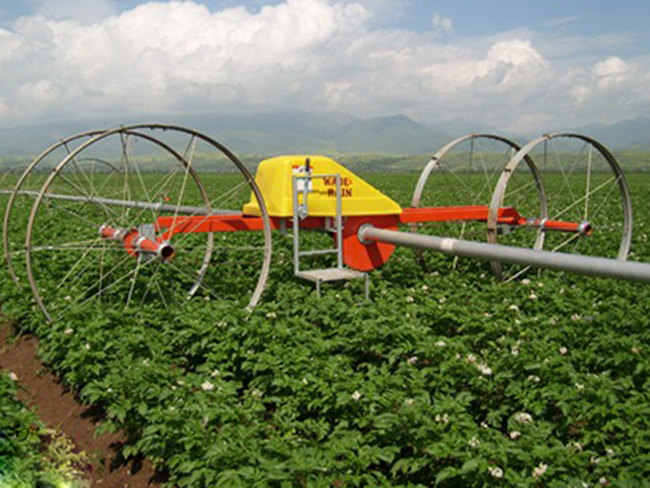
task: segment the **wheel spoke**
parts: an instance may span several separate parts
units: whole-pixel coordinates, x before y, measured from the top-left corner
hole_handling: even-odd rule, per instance
[[[89,140],[78,146],[61,146],[64,158],[45,179],[42,189],[37,193],[28,221],[25,251],[29,283],[37,303],[49,320],[65,315],[73,308],[97,299],[107,306],[152,306],[151,299],[162,301],[166,309],[175,301],[175,295],[185,298],[200,290],[215,297],[241,299],[241,292],[251,306],[257,302],[267,278],[270,259],[270,224],[263,205],[263,245],[252,234],[224,235],[215,247],[213,234],[175,235],[187,207],[197,209],[192,214],[208,219],[214,204],[240,203],[247,194],[259,194],[252,177],[240,161],[222,146],[208,137],[187,129],[160,125],[137,125],[94,134]],[[222,164],[223,156],[235,166],[240,175],[205,173],[220,190],[209,196],[194,166],[205,169],[206,161],[217,161],[217,167]],[[159,240],[165,232],[176,254],[168,260],[136,251],[140,239]],[[230,273],[228,267],[246,278],[240,286],[221,286],[218,280]],[[214,279],[209,283],[209,265],[213,252],[219,252],[220,260]],[[156,226],[160,214],[173,215],[171,229],[161,229]],[[103,224],[116,229],[115,240],[97,235]],[[208,151],[216,152],[216,159]]]
[[[188,237],[193,231],[197,229],[211,217],[206,215],[189,229],[183,237],[178,238],[176,245],[182,244]],[[234,188],[227,192],[228,196],[228,200],[222,202],[223,199],[220,197],[212,202],[208,206],[213,207],[213,202],[220,201],[221,203],[225,203],[234,197],[234,193],[241,190],[246,186],[246,182],[242,182]],[[174,223],[168,231],[171,237],[174,235],[174,231],[178,226]],[[197,215],[197,212],[189,215],[191,217]],[[180,223],[177,225],[181,225]]]
[[[137,262],[135,270],[132,276],[131,281],[130,287],[126,302],[126,307],[128,307],[131,301],[131,300],[140,268],[141,267],[142,257],[138,256],[136,259]]]
[[[80,298],[76,300],[60,313],[57,320],[64,316],[66,312],[70,310],[74,306],[82,306],[114,287],[118,284],[130,278],[136,271],[135,267],[125,275],[115,280],[84,300],[83,302],[79,303]],[[145,264],[141,267],[147,267],[153,260]]]
[[[549,220],[579,223],[589,222],[593,229],[593,235],[586,236],[577,231],[568,235],[548,228],[537,232],[546,248],[552,252],[575,253],[598,256],[624,258],[627,254],[631,237],[631,203],[627,187],[620,168],[611,154],[599,144],[587,137],[574,134],[553,134],[533,140],[512,158],[510,173],[514,172],[521,161],[536,154],[543,160],[544,176],[544,191],[548,196],[548,216]],[[513,277],[522,275],[516,272]]]
[[[559,220],[562,216],[566,214],[571,210],[585,201],[587,201],[590,196],[592,196],[604,188],[617,180],[616,176],[611,177],[611,178],[594,189],[590,191],[583,196],[579,198],[574,200],[571,204],[559,212],[553,215],[553,220]],[[612,188],[616,188],[613,185]]]

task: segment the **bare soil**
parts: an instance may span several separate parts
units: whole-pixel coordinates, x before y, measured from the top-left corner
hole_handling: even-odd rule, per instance
[[[80,404],[72,393],[59,384],[56,377],[49,372],[37,357],[38,341],[34,336],[22,336],[14,343],[10,342],[11,325],[0,325],[0,368],[13,372],[17,375],[21,388],[19,398],[27,405],[33,408],[47,427],[58,429],[70,437],[78,448],[88,453],[92,460],[92,486],[134,488],[159,486],[160,478],[146,459],[126,462],[119,453],[125,439],[120,433],[95,436],[95,429],[104,412]]]

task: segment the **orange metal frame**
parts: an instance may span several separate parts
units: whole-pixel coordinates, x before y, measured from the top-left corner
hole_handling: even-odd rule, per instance
[[[358,231],[364,225],[369,224],[379,228],[397,230],[400,224],[409,224],[433,222],[470,221],[487,222],[489,211],[488,206],[452,206],[448,207],[406,208],[400,215],[356,216],[346,218],[343,230],[343,258],[347,267],[362,271],[370,271],[383,265],[393,253],[395,245],[382,242],[363,243],[359,240]],[[158,229],[166,229],[160,240],[170,240],[174,234],[189,233],[208,233],[254,231],[264,230],[264,220],[259,217],[248,216],[238,213],[234,214],[201,216],[173,216],[159,217],[157,223]],[[519,214],[516,209],[508,207],[499,210],[497,218],[498,223],[516,226],[526,226],[566,232],[581,232],[581,224],[572,222],[528,220]],[[326,217],[308,217],[300,222],[300,227],[307,229],[326,229],[328,222]],[[271,217],[270,221],[272,229],[289,229],[290,218]]]
[[[169,239],[173,234],[186,233],[208,233],[250,231],[264,230],[263,220],[259,217],[247,216],[239,213],[235,214],[201,216],[166,216],[158,218],[157,225],[159,229],[168,229],[162,238]],[[396,216],[399,224],[463,221],[487,221],[489,209],[487,206],[450,206],[446,207],[408,208],[403,210],[402,214]],[[575,222],[553,221],[547,220],[542,223],[537,221],[530,222],[518,213],[516,209],[508,207],[499,210],[497,223],[518,226],[528,226],[539,227],[543,225],[544,229],[567,232],[580,232],[580,224]],[[326,227],[326,217],[308,217],[300,223],[301,228],[310,228],[317,229]],[[270,220],[272,229],[282,229],[282,220],[291,220],[273,217]],[[366,219],[371,223],[377,216],[370,216]]]

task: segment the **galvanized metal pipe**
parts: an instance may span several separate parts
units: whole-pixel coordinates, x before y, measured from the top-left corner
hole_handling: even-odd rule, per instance
[[[204,207],[145,202],[106,198],[97,196],[75,195],[58,194],[46,193],[44,198],[56,200],[90,203],[140,209],[149,210],[156,212],[172,212],[184,215],[209,215],[236,214],[240,212],[235,210],[215,209],[209,210]],[[39,195],[38,191],[18,190],[19,195],[33,196],[35,198]],[[14,193],[10,190],[0,190],[0,195]]]
[[[380,242],[421,249],[429,249],[449,255],[498,261],[512,264],[565,271],[573,273],[645,283],[650,283],[650,264],[572,254],[544,251],[539,251],[523,248],[493,244],[481,243],[457,239],[380,229],[369,225],[361,227],[358,234],[360,240],[365,243]]]

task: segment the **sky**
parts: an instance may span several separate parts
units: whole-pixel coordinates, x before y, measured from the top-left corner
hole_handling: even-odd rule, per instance
[[[161,2],[134,0],[0,0],[0,127],[84,119],[149,117],[194,113],[314,112],[326,111],[345,112],[361,118],[405,114],[422,123],[443,125],[454,120],[525,135],[598,122],[607,124],[650,114],[650,2],[639,0],[518,0],[197,0]]]

